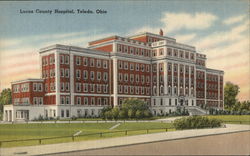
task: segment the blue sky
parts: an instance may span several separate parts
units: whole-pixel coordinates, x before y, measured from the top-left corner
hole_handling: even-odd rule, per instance
[[[147,31],[154,33],[158,33],[160,28],[162,28],[166,36],[174,37],[179,42],[195,46],[199,52],[206,54],[208,59],[207,66],[211,68],[221,69],[225,71],[225,81],[231,81],[237,84],[241,87],[240,99],[249,99],[250,95],[249,86],[250,82],[249,63],[249,1],[245,0],[211,0],[207,1],[193,0],[184,0],[176,1],[173,0],[169,1],[78,1],[28,2],[0,2],[0,67],[1,71],[0,90],[10,86],[10,82],[18,79],[22,79],[30,77],[40,77],[37,51],[41,48],[55,43],[86,47],[88,41],[93,40],[111,35],[117,35],[126,36],[140,32]],[[109,12],[103,15],[91,14],[68,14],[64,15],[60,14],[20,14],[19,9],[26,10],[32,10],[39,9],[44,10],[53,9],[82,9],[89,10],[103,9]]]

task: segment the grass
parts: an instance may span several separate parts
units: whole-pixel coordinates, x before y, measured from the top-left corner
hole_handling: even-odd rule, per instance
[[[222,120],[225,123],[240,124],[240,122],[243,124],[250,124],[250,115],[207,115],[208,118],[214,118]]]
[[[79,141],[96,139],[100,139],[100,132],[115,132],[117,133],[112,133],[102,134],[102,138],[107,138],[114,137],[125,136],[125,130],[128,130],[127,135],[132,135],[145,134],[148,132],[144,129],[156,129],[158,130],[149,130],[148,133],[152,133],[161,132],[165,131],[165,128],[171,128],[172,124],[165,123],[147,122],[142,123],[121,123],[121,125],[116,128],[112,130],[108,129],[115,125],[118,123],[60,123],[56,124],[52,123],[44,124],[4,124],[0,125],[0,141],[16,140],[29,139],[35,139],[56,137],[67,136],[71,136],[77,132],[82,130],[81,136],[74,137],[74,141]],[[29,141],[11,142],[2,143],[2,147],[28,146],[33,145],[39,145],[38,139],[33,141]],[[64,142],[68,142],[72,141],[72,137],[67,137],[69,138],[51,139],[42,140],[42,144],[60,143]],[[91,133],[99,133],[92,135],[84,136],[84,134],[89,134]],[[161,130],[156,128],[162,128]],[[124,131],[122,132],[117,132],[118,131]],[[173,130],[172,128],[168,130]]]

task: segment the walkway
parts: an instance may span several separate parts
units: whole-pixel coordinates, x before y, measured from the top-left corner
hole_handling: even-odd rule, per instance
[[[176,131],[161,133],[150,134],[144,135],[130,136],[115,138],[110,138],[106,139],[96,140],[77,142],[66,143],[56,144],[44,145],[28,147],[3,148],[0,149],[0,154],[1,156],[10,155],[21,155],[16,153],[22,153],[22,155],[40,155],[56,153],[67,152],[77,151],[91,149],[110,147],[126,145],[145,143],[148,143],[157,141],[172,140],[202,136],[206,136],[220,134],[224,134],[228,133],[237,132],[250,131],[250,125],[237,125],[227,124],[225,128],[202,129],[185,130],[181,131]]]
[[[208,136],[183,139],[168,141],[163,141],[148,143],[121,146],[89,150],[62,153],[56,154],[51,154],[54,156],[65,156],[72,155],[76,156],[81,155],[95,155],[93,156],[100,155],[124,155],[128,156],[141,155],[250,155],[250,131],[246,132],[241,132],[226,134],[214,135]]]

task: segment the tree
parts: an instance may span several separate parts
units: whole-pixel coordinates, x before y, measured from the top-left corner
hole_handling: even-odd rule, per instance
[[[225,108],[229,110],[235,105],[237,101],[236,96],[238,95],[239,91],[239,86],[235,84],[234,84],[231,82],[227,82],[224,88],[224,102]]]
[[[123,102],[122,107],[123,110],[127,110],[127,111],[131,109],[136,111],[137,110],[142,110],[140,111],[148,110],[149,108],[147,104],[145,104],[147,103],[143,101],[136,98],[129,98],[127,99]]]
[[[139,119],[143,117],[143,112],[141,110],[137,110],[135,114],[136,118]]]
[[[127,118],[127,112],[124,110],[120,110],[119,113],[119,118],[122,119]]]
[[[3,89],[0,96],[0,105],[1,113],[3,110],[3,105],[11,104],[12,102],[11,89],[9,88],[5,89]]]
[[[114,107],[112,110],[112,115],[115,121],[116,119],[117,121],[119,114],[119,108],[118,107]]]
[[[130,119],[135,117],[135,111],[131,109],[129,109],[128,112],[128,116]]]

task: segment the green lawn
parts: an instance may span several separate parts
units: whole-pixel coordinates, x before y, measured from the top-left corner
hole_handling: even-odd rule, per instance
[[[209,115],[206,117],[211,118],[215,118],[220,119],[225,123],[232,123],[237,124],[241,123],[239,122],[240,120],[242,124],[250,124],[250,115]]]
[[[102,138],[116,137],[125,135],[125,130],[128,130],[127,135],[132,135],[145,134],[147,133],[146,129],[152,129],[163,128],[160,130],[149,130],[148,133],[162,132],[165,131],[165,128],[170,128],[173,124],[161,123],[156,123],[146,122],[144,123],[121,123],[121,125],[116,128],[112,130],[108,129],[115,125],[118,123],[74,123],[68,124],[70,123],[61,124],[63,123],[53,124],[55,123],[47,124],[4,124],[0,125],[0,141],[15,140],[28,139],[47,138],[54,137],[67,136],[71,136],[77,132],[82,131],[81,135],[93,133],[99,133],[94,135],[84,136],[79,136],[74,138],[75,141],[95,139],[100,139],[100,132],[107,132],[124,131],[122,132],[102,134]],[[25,146],[32,145],[36,145],[40,142],[37,140],[33,141],[25,141],[9,143],[2,143],[2,147]],[[42,144],[57,143],[73,141],[71,137],[67,138],[42,140]],[[137,129],[139,131],[133,131]],[[172,128],[168,130],[173,130]]]

